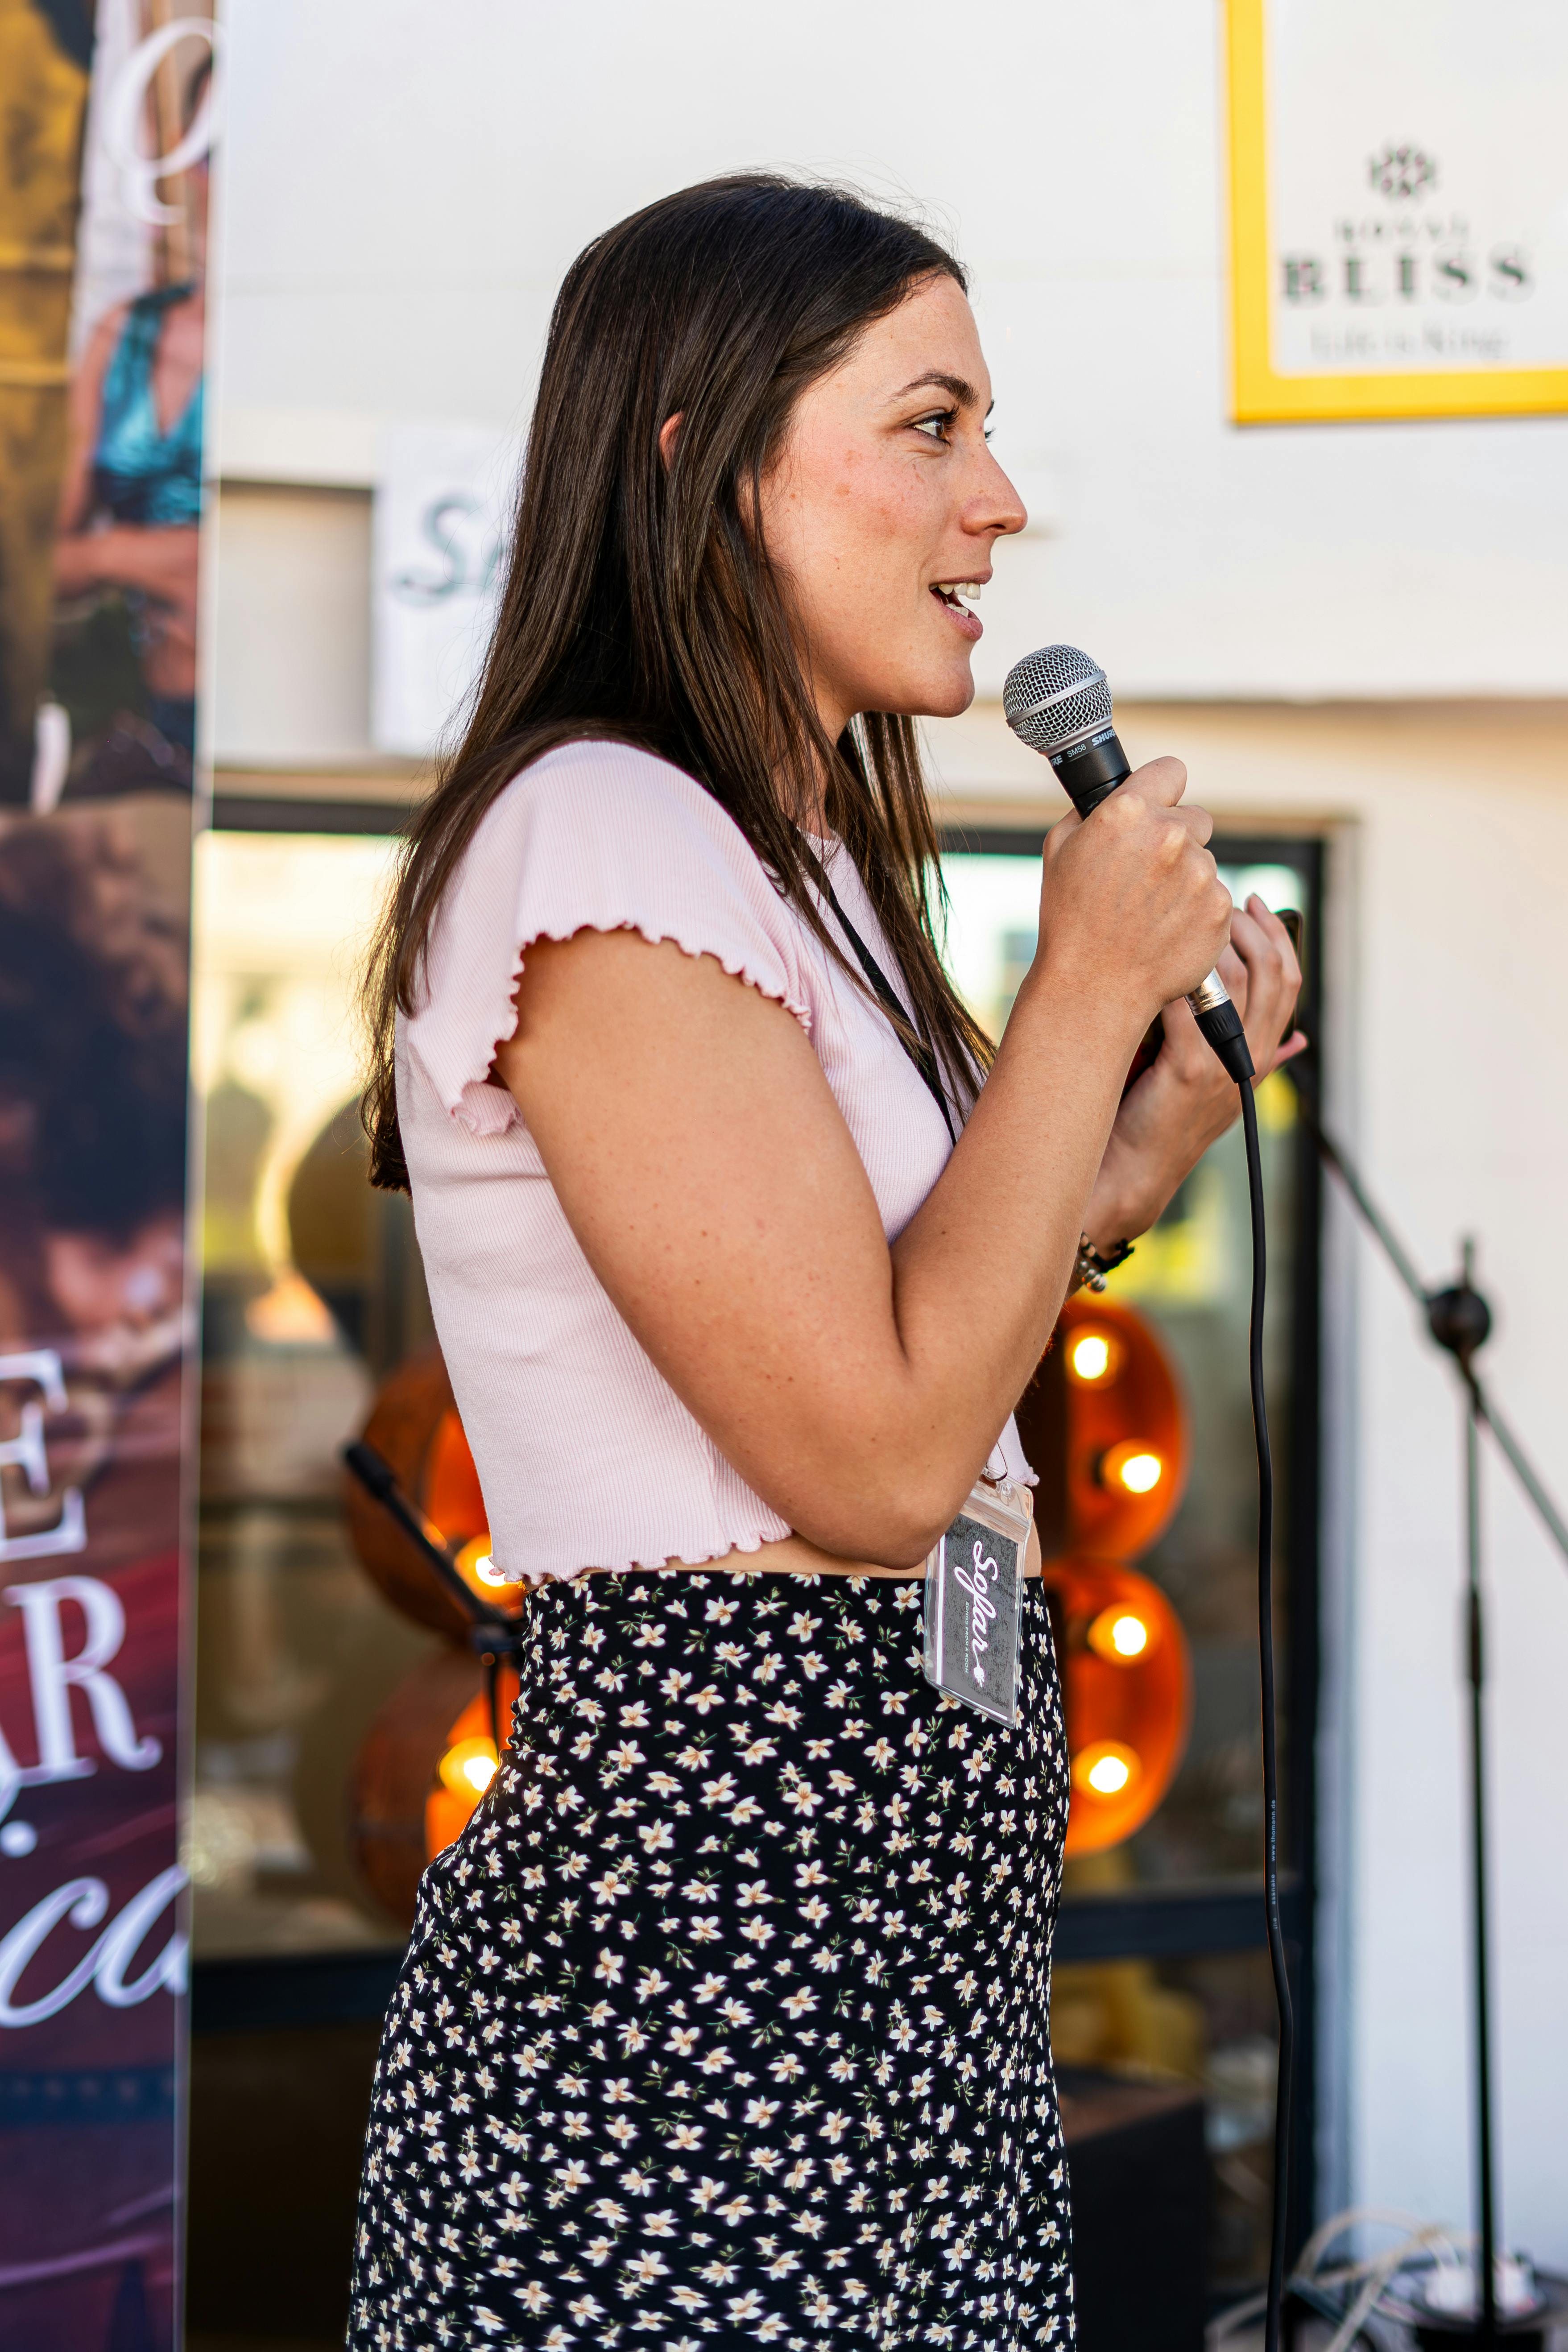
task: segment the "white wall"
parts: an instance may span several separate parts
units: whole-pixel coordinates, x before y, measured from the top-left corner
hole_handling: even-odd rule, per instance
[[[220,445],[249,482],[367,484],[378,418],[521,424],[560,271],[592,232],[660,191],[731,164],[776,163],[842,173],[924,199],[972,261],[999,393],[997,451],[1057,506],[1058,528],[1004,550],[985,610],[984,691],[1028,646],[1061,635],[1094,648],[1126,697],[1129,745],[1184,751],[1203,797],[1233,817],[1320,822],[1334,830],[1333,1016],[1342,1119],[1425,1268],[1445,1271],[1466,1226],[1484,1234],[1483,1274],[1508,1311],[1487,1362],[1497,1391],[1561,1495],[1568,1495],[1568,1245],[1562,1207],[1568,1118],[1561,1075],[1568,1022],[1568,710],[1556,707],[1269,709],[1258,698],[1568,695],[1568,422],[1237,430],[1226,424],[1216,13],[1207,0],[1029,0],[981,12],[807,0],[786,13],[692,0],[571,11],[535,1],[232,0]],[[1461,2221],[1469,2208],[1456,1412],[1384,1269],[1340,1227],[1333,1234],[1330,1651],[1328,2109],[1342,2126],[1325,2178],[1335,2191]],[[1568,1578],[1489,1461],[1501,2150],[1509,2234],[1568,2264],[1567,2031]],[[247,489],[220,530],[218,754],[300,762],[366,757],[363,632],[345,609],[366,542],[364,513],[298,502],[268,521]],[[1039,805],[1041,768],[981,709],[933,735],[947,789],[972,804]]]
[[[214,688],[214,737],[219,757],[227,763],[268,767],[304,761],[321,765],[361,762],[369,753],[371,591],[371,513],[368,495],[353,489],[229,483],[217,498],[211,541],[216,558],[216,586],[211,608],[217,646]]]
[[[1234,429],[1226,423],[1218,11],[1210,0],[1016,0],[959,14],[929,1],[801,0],[785,12],[723,0],[603,0],[591,11],[535,1],[232,0],[223,362],[225,407],[266,416],[299,410],[515,424],[524,415],[552,292],[569,258],[601,226],[668,188],[736,164],[780,163],[841,173],[921,200],[972,262],[999,395],[997,451],[1060,504],[1060,536],[1006,551],[982,668],[993,691],[1011,654],[1057,634],[1088,642],[1126,691],[1261,695],[1563,692],[1568,684],[1561,550],[1568,526],[1568,422]]]

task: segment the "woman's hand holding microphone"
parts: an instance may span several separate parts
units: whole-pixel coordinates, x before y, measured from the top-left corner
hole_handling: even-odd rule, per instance
[[[1283,923],[1255,895],[1243,910],[1234,908],[1205,845],[1214,828],[1207,811],[1179,805],[1187,773],[1182,761],[1167,756],[1139,769],[1085,820],[1070,814],[1052,828],[1043,859],[1039,946],[1033,971],[1096,995],[1112,1029],[1108,1047],[1130,1066],[1138,1043],[1156,1014],[1163,1021],[1163,1048],[1122,1098],[1084,1218],[1089,1239],[1102,1251],[1148,1230],[1195,1162],[1237,1116],[1237,1091],[1202,1035],[1184,997],[1215,968],[1241,1014],[1259,1080],[1306,1047],[1301,1034],[1285,1034],[1302,982],[1298,960]]]

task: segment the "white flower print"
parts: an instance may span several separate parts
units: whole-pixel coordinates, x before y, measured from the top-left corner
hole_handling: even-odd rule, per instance
[[[389,2015],[373,2106],[356,2250],[350,2352],[574,2352],[647,2340],[668,2352],[723,2341],[803,2352],[830,2341],[996,2352],[1074,2344],[1066,2181],[1046,2032],[1047,1985],[1067,1802],[1065,1743],[1041,1588],[1025,1591],[1020,1724],[1010,1731],[959,1709],[923,1682],[920,1582],[773,1577],[720,1570],[584,1578],[529,1601],[515,1744],[464,1836],[426,1873],[416,1929]]]

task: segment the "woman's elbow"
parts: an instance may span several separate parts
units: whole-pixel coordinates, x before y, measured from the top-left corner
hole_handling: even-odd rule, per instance
[[[795,1530],[819,1548],[839,1558],[895,1569],[919,1569],[961,1507],[969,1482],[959,1491],[952,1477],[907,1468],[885,1476],[867,1475],[837,1496],[814,1496],[810,1507],[795,1515]]]

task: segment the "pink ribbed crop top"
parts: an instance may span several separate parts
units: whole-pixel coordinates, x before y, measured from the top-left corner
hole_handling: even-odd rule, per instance
[[[417,1231],[437,1333],[481,1481],[496,1561],[518,1576],[568,1576],[584,1569],[702,1562],[788,1535],[788,1526],[735,1472],[657,1370],[600,1285],[570,1229],[533,1141],[510,1096],[487,1081],[496,1046],[516,1025],[511,993],[531,941],[623,928],[718,960],[725,970],[787,1007],[808,1035],[867,1170],[889,1241],[926,1199],[952,1149],[940,1112],[879,1008],[831,960],[777,890],[731,819],[695,780],[660,759],[619,744],[589,741],[555,750],[516,776],[486,814],[445,897],[431,940],[422,1003],[398,1028],[395,1092]],[[896,970],[858,876],[837,845],[824,845],[835,891],[896,986]],[[1030,1475],[1010,1421],[997,1449],[1013,1475]]]

